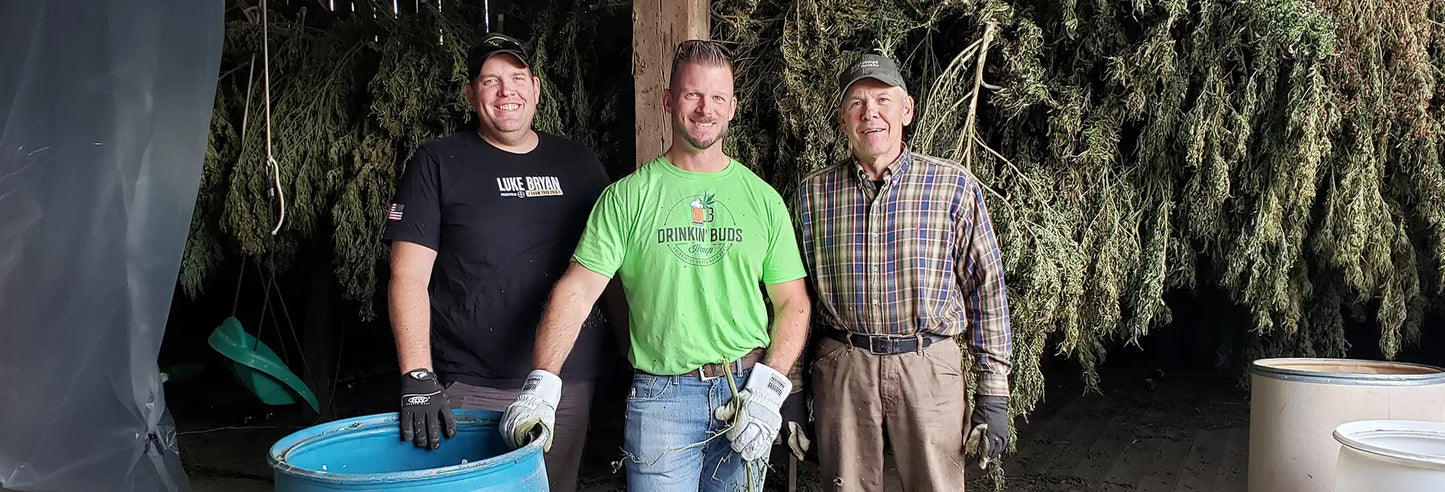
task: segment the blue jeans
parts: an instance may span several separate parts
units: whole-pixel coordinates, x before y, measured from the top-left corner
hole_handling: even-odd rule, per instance
[[[670,492],[688,490],[711,491],[748,491],[748,468],[752,471],[753,490],[761,491],[767,466],[762,460],[747,465],[731,447],[731,441],[724,435],[727,423],[714,418],[713,411],[732,400],[732,393],[724,376],[704,382],[695,376],[658,376],[639,372],[635,376],[627,404],[624,450],[628,489],[634,492]],[[733,375],[740,392],[750,369]]]

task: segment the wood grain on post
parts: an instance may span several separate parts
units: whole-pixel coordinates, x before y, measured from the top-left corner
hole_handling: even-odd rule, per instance
[[[672,57],[677,44],[688,39],[708,39],[710,26],[709,0],[633,0],[633,70],[635,93],[636,165],[640,166],[661,154],[670,144],[670,122],[663,108],[663,91],[667,86]]]

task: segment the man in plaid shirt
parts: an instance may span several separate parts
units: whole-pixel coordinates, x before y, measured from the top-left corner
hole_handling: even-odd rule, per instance
[[[886,442],[891,443],[904,487],[909,490],[963,490],[965,433],[971,426],[981,428],[983,458],[997,459],[1007,440],[1011,336],[1001,257],[977,177],[959,163],[911,152],[903,141],[904,127],[912,122],[914,103],[894,63],[886,57],[866,53],[840,76],[839,122],[850,143],[851,157],[803,178],[796,207],[804,257],[819,301],[814,311],[820,337],[811,374],[823,481],[841,490],[880,490]],[[975,357],[976,395],[969,416],[960,345],[955,340],[960,334]]]

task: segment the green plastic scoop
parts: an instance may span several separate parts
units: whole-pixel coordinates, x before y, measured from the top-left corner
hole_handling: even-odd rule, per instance
[[[210,346],[219,353],[229,359],[231,371],[241,385],[253,393],[264,403],[270,405],[288,405],[297,403],[297,394],[315,411],[319,412],[319,404],[310,388],[286,366],[272,349],[244,331],[239,320],[234,317],[228,317],[213,331],[208,340]]]

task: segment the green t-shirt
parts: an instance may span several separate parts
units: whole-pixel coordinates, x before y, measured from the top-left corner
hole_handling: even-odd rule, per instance
[[[592,271],[621,280],[630,309],[631,359],[636,369],[658,375],[682,374],[707,363],[736,359],[755,348],[770,346],[762,284],[780,284],[806,276],[786,206],[777,191],[735,160],[719,173],[684,172],[661,156],[606,189],[594,207],[572,260]]]

